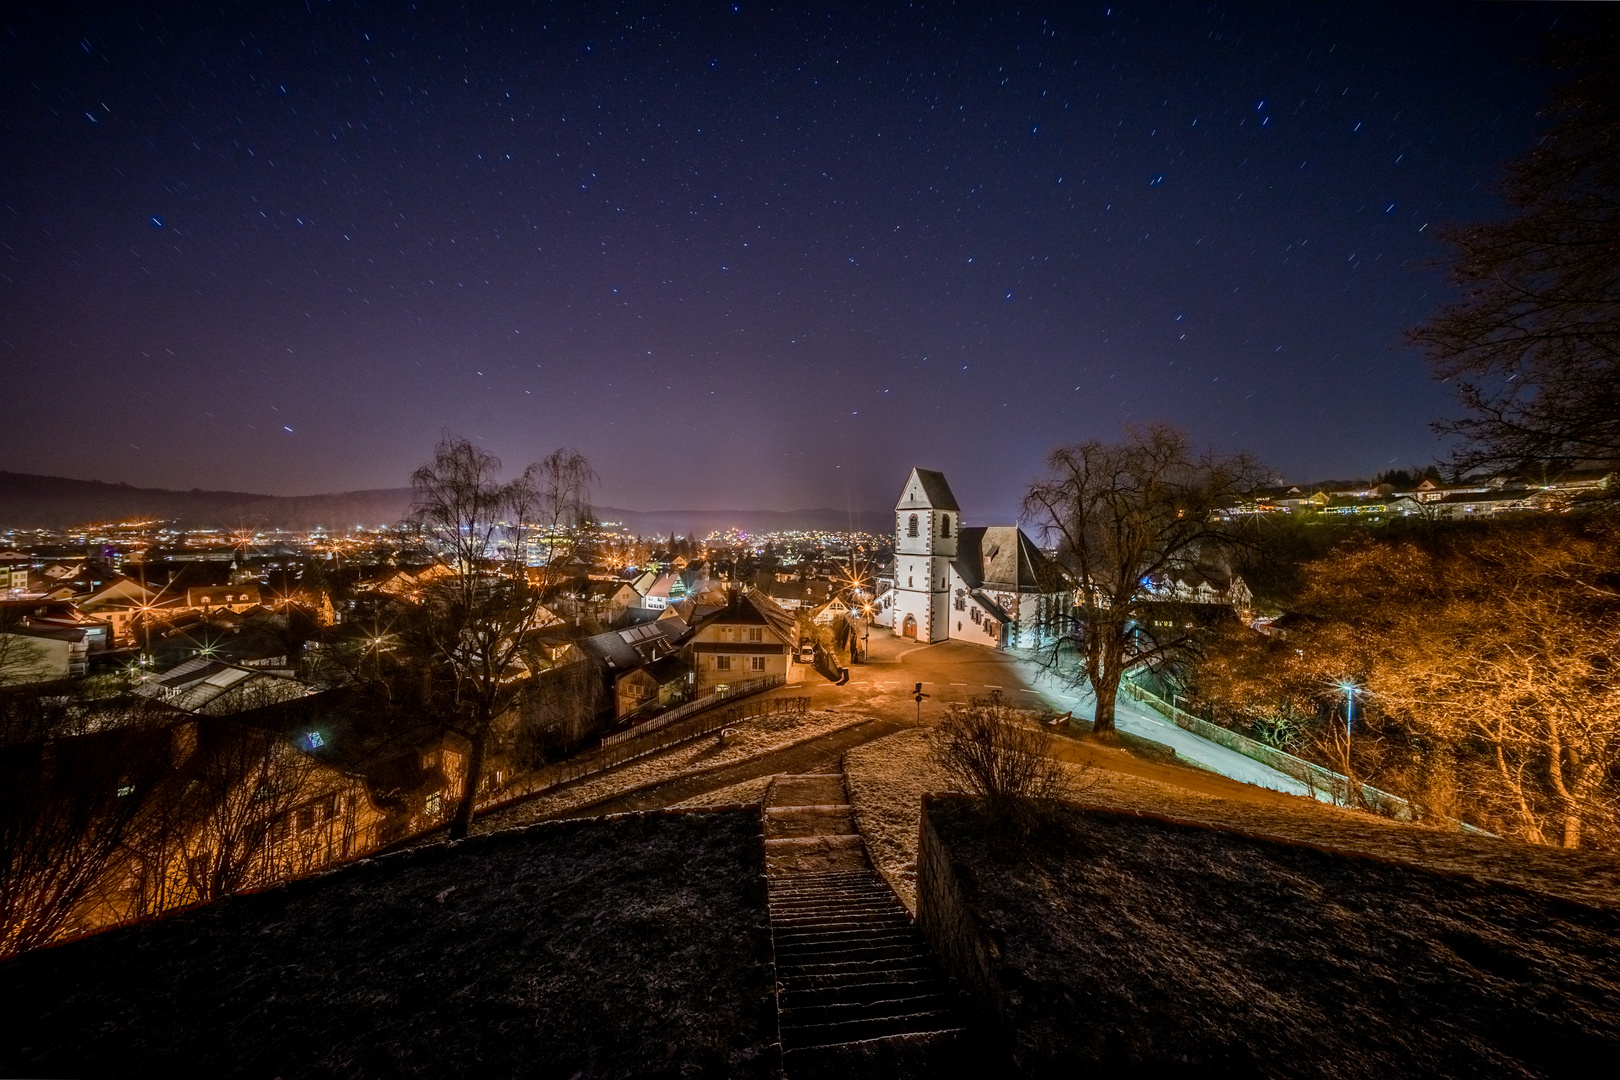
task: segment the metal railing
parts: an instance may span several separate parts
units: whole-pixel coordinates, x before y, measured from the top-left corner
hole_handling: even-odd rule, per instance
[[[1127,678],[1120,685],[1132,699],[1146,704],[1182,729],[1262,763],[1303,783],[1311,793],[1326,792],[1339,805],[1358,805],[1381,815],[1401,820],[1414,820],[1418,817],[1409,801],[1366,784],[1354,787],[1347,777],[1231,730],[1194,716],[1164,700]],[[1458,821],[1458,826],[1468,831],[1479,831]]]

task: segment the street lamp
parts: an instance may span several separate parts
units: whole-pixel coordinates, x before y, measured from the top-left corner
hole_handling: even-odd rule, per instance
[[[1352,805],[1350,794],[1351,775],[1353,767],[1351,759],[1351,737],[1353,722],[1353,714],[1354,694],[1358,688],[1353,681],[1346,679],[1337,683],[1337,688],[1345,694],[1346,704],[1346,733],[1345,754],[1346,792],[1345,790],[1346,805]]]
[[[1353,708],[1354,694],[1358,688],[1355,683],[1349,680],[1341,680],[1336,687],[1345,694],[1346,702],[1346,727],[1347,745],[1351,734],[1353,719]]]

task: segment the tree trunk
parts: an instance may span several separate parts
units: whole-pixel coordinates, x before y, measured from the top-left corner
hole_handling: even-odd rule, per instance
[[[468,835],[478,795],[479,783],[482,773],[489,728],[489,724],[483,724],[471,740],[472,744],[464,779],[462,796],[449,830],[449,839],[453,841],[463,839]]]
[[[1095,703],[1093,735],[1109,740],[1115,740],[1117,733],[1115,721],[1116,706],[1120,677],[1118,670],[1111,671],[1105,670],[1103,676],[1093,686]]]

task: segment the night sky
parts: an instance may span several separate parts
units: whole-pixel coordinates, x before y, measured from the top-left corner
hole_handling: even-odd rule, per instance
[[[1447,295],[1436,226],[1500,213],[1493,191],[1503,163],[1530,147],[1551,76],[1531,65],[1551,30],[1580,32],[1581,10],[1548,5],[953,5],[772,7],[762,4],[622,5],[513,14],[500,6],[310,3],[218,7],[13,5],[0,34],[0,468],[153,486],[294,494],[401,485],[445,429],[465,434],[516,465],[566,443],[585,451],[601,475],[598,502],[637,509],[889,507],[912,464],[945,470],[971,522],[1009,517],[1049,448],[1165,418],[1207,443],[1255,451],[1296,482],[1428,463],[1444,451],[1426,425],[1453,406],[1401,335]]]

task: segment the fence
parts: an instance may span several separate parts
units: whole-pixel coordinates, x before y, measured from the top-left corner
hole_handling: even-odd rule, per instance
[[[724,689],[680,706],[632,728],[606,736],[600,742],[604,747],[640,737],[650,732],[655,731],[727,701],[772,689],[785,684],[785,675],[772,675],[745,680],[728,686]]]
[[[480,812],[569,783],[684,742],[721,730],[727,726],[758,717],[780,715],[806,715],[809,707],[809,697],[794,697],[747,703],[662,723],[653,731],[648,724],[621,734],[611,744],[606,740],[597,748],[545,767],[502,790],[493,802],[480,807]],[[741,695],[740,686],[723,695],[711,695],[690,704],[710,709],[715,705]],[[782,679],[774,676],[778,686]]]
[[[1340,805],[1349,805],[1352,790],[1346,777],[1231,730],[1198,718],[1164,701],[1156,695],[1127,679],[1120,684],[1131,698],[1147,704],[1181,728],[1269,766],[1305,784],[1311,792],[1326,792]],[[1409,801],[1361,783],[1358,804],[1382,815],[1403,820],[1413,820],[1415,816]]]

